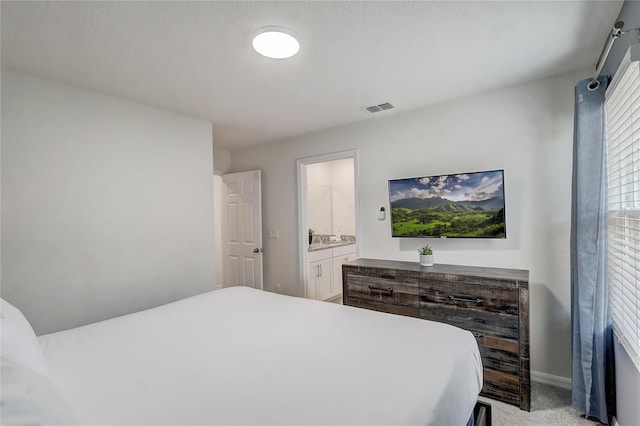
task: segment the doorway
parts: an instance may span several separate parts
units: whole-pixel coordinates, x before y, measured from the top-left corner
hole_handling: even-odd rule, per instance
[[[358,250],[357,225],[358,210],[357,187],[357,151],[353,150],[300,159],[297,161],[298,175],[300,275],[305,297],[319,300],[341,302],[342,298],[342,264],[356,258]]]

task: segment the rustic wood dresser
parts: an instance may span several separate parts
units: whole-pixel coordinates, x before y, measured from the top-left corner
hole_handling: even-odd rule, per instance
[[[447,323],[471,331],[476,338],[482,356],[484,381],[482,395],[518,406],[523,410],[530,411],[530,375],[528,270],[522,270],[439,264],[429,267],[420,266],[417,262],[409,262],[368,259],[357,259],[343,265],[343,298],[346,305]]]

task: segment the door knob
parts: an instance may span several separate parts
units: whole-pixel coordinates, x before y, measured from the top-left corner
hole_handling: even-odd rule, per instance
[[[253,248],[253,253],[257,253],[256,254],[260,252],[260,249],[256,248],[254,250]]]

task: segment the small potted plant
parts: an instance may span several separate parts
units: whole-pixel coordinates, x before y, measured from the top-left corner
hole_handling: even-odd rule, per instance
[[[311,245],[313,240],[313,236],[314,232],[313,229],[309,228],[308,233],[308,237],[309,245]]]
[[[418,249],[419,255],[419,262],[421,266],[433,266],[434,264],[434,260],[433,251],[429,244]]]

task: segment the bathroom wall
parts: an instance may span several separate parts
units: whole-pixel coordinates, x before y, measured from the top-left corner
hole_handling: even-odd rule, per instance
[[[348,235],[355,235],[355,202],[354,179],[354,160],[350,158],[307,165],[307,218],[309,226],[317,233],[335,235],[339,234]]]

